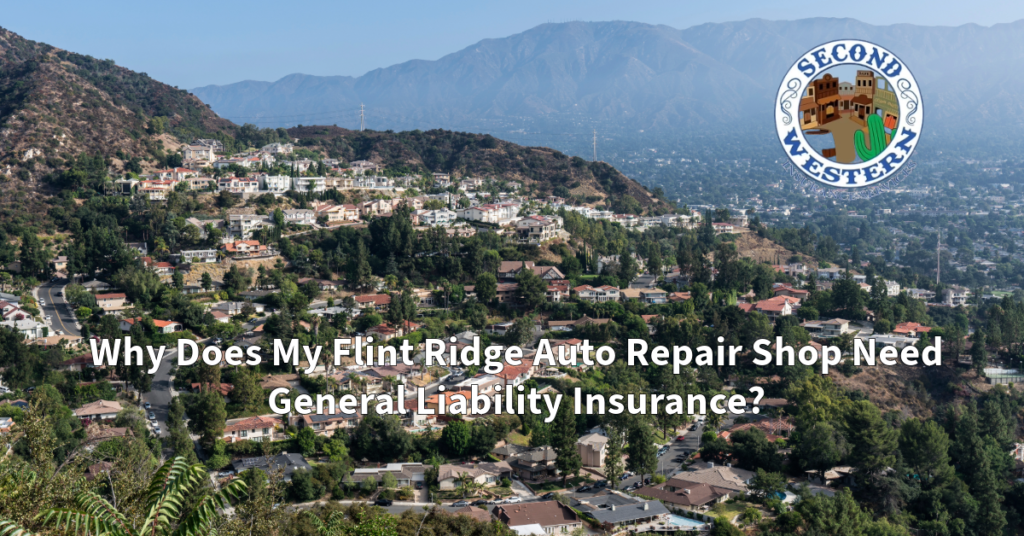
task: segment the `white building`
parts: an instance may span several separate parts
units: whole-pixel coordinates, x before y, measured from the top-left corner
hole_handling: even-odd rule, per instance
[[[433,226],[440,225],[448,225],[454,222],[458,216],[456,212],[446,209],[440,209],[438,210],[416,210],[412,215],[414,219],[414,223],[421,225]]]
[[[243,238],[249,238],[254,231],[267,227],[273,226],[269,216],[258,215],[254,214],[233,214],[228,216],[228,231],[233,235]]]
[[[887,296],[892,297],[898,296],[900,294],[901,288],[897,282],[889,280],[885,280],[884,282],[886,289]]]
[[[217,251],[213,249],[207,249],[205,250],[182,250],[179,255],[180,262],[197,263],[212,263],[217,261]]]
[[[305,209],[287,209],[282,211],[285,223],[290,223],[298,225],[313,225],[316,220],[316,215],[313,210]]]
[[[280,175],[269,176],[269,175],[263,174],[259,176],[260,184],[260,190],[275,193],[282,193],[291,189],[292,185],[292,177]]]
[[[326,191],[326,186],[325,177],[293,177],[292,188],[293,189],[299,192],[312,192],[317,193]]]
[[[283,144],[281,143],[272,143],[262,147],[261,150],[270,154],[291,154],[293,150],[293,145],[288,143]]]

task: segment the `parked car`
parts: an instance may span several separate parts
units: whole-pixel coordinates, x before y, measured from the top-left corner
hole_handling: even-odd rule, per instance
[[[488,504],[487,500],[480,499],[482,500],[477,500],[470,503],[470,506],[483,506]]]
[[[231,476],[235,473],[232,471],[222,471],[217,474],[218,478],[222,478]]]
[[[424,483],[422,482],[416,482],[415,485],[415,489],[419,490],[424,488]]]
[[[522,499],[518,495],[514,495],[505,500],[505,503],[509,504],[513,504],[520,503]]]
[[[393,500],[389,499],[379,498],[373,503],[377,506],[381,506],[385,507],[392,506],[393,504]]]
[[[153,429],[154,434],[159,435],[161,432],[161,430],[159,426],[154,426],[154,431]]]
[[[594,487],[599,488],[607,487],[609,483],[607,480],[602,480],[597,482],[594,486]]]
[[[676,438],[677,441],[685,441],[685,436],[681,435]]]
[[[149,409],[151,409],[151,404],[149,402],[145,402],[147,403],[144,403],[144,408],[148,410]]]
[[[540,497],[541,499],[546,500],[553,498],[555,495],[555,493],[553,492],[548,492]]]
[[[471,504],[469,502],[464,500],[460,500],[460,501],[455,502],[451,505],[454,507],[463,507],[468,506]]]
[[[576,489],[576,492],[584,492],[592,490],[591,486],[587,485],[583,485]]]
[[[148,415],[148,418],[151,420],[156,420],[156,417],[154,412],[150,411]]]

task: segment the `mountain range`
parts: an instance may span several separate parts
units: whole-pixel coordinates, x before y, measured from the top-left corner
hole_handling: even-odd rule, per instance
[[[990,132],[1021,128],[1024,99],[1024,21],[989,26],[929,27],[906,24],[875,26],[852,19],[817,18],[791,21],[748,20],[739,22],[704,24],[681,30],[665,26],[622,21],[545,24],[507,38],[487,39],[434,61],[414,60],[369,72],[359,77],[292,74],[274,82],[250,81],[191,90],[223,117],[264,127],[303,124],[335,124],[349,128],[359,125],[359,105],[365,105],[367,126],[379,129],[422,129],[438,127],[486,132],[505,137],[522,131],[556,134],[601,128],[603,133],[648,131],[685,137],[727,124],[731,130],[771,130],[772,102],[784,73],[798,57],[816,45],[839,38],[859,38],[883,45],[902,58],[923,87],[923,101],[931,129],[957,137],[965,130]]]

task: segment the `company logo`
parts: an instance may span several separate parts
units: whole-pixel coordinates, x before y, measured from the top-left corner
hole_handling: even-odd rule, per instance
[[[837,40],[810,50],[789,69],[778,92],[775,120],[778,135],[786,154],[796,167],[811,179],[833,187],[854,188],[877,185],[896,174],[908,161],[920,139],[923,116],[919,86],[906,65],[893,53],[875,44],[857,40]]]

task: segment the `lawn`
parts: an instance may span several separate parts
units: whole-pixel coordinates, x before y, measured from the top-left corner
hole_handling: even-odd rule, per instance
[[[516,431],[514,431],[509,433],[506,439],[509,442],[521,446],[529,446],[530,442],[530,436],[523,435]]]
[[[729,501],[716,504],[712,509],[710,513],[719,517],[724,517],[731,522],[737,515],[742,515],[748,507],[756,506],[751,503],[740,501]]]

